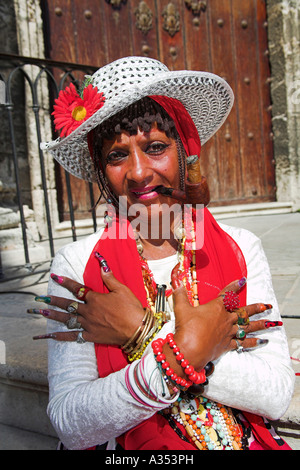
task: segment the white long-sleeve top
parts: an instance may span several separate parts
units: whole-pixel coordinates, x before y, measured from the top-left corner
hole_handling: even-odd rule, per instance
[[[94,343],[59,342],[49,339],[48,363],[49,397],[48,414],[57,434],[68,449],[83,449],[109,441],[112,447],[115,438],[154,414],[158,409],[143,405],[133,398],[126,387],[125,378],[125,368],[104,378],[99,378]],[[245,410],[274,420],[279,419],[286,411],[292,398],[295,376],[291,364],[286,335],[283,326],[257,332],[252,336],[270,339],[268,345],[239,354],[235,351],[228,352],[215,361],[215,369],[205,390],[205,396],[210,399],[241,410]],[[280,320],[280,315],[272,284],[269,266],[260,241],[256,236],[249,231],[220,224],[223,229],[235,240],[243,252],[247,266],[247,304],[261,302],[273,305],[272,310],[253,316],[250,320],[265,318],[272,320]],[[58,275],[67,276],[83,284],[83,275],[86,264],[95,245],[102,235],[102,230],[84,239],[65,246],[57,254],[53,262],[51,271]],[[157,283],[169,284],[171,270],[177,262],[176,255],[161,260],[147,261]],[[50,279],[48,293],[52,295],[74,299],[71,293]],[[144,366],[148,376],[152,375],[156,365],[150,344],[145,352]],[[48,320],[48,332],[62,331],[67,329],[63,323]],[[175,321],[173,314],[171,321],[164,325],[158,336],[165,337],[168,332],[174,331]],[[160,392],[160,381],[157,375],[152,381]]]

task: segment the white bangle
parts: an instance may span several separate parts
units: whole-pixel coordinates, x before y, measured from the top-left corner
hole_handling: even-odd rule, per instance
[[[144,402],[146,406],[147,405],[153,408],[162,409],[162,403],[154,400],[156,399],[151,399],[150,396],[144,388],[139,382],[139,384],[141,388],[137,385],[137,382],[134,375],[136,366],[138,368],[140,363],[136,364],[137,361],[135,362],[129,366],[128,371],[128,377],[130,385],[134,393],[139,399],[139,401],[140,401]]]
[[[176,395],[171,395],[166,383],[165,383],[164,379],[159,370],[158,371],[156,367],[153,371],[148,379],[147,372],[147,368],[145,368],[145,363],[146,358],[144,357],[140,360],[139,371],[143,378],[143,382],[147,385],[147,390],[154,396],[155,396],[158,401],[164,404],[168,404],[172,403],[176,401],[179,395],[179,393],[174,394]],[[158,387],[154,388],[151,384],[153,384],[153,377],[156,382],[159,380],[161,384],[161,388],[157,383]],[[167,392],[167,397],[162,394],[165,389]],[[160,394],[157,389],[161,389],[162,391]]]

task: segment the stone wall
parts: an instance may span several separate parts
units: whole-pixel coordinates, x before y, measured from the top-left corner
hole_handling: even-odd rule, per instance
[[[35,116],[32,110],[33,99],[31,91],[27,81],[25,81],[25,118],[27,133],[27,161],[29,162],[30,176],[30,189],[32,197],[32,203],[30,207],[33,209],[40,237],[43,239],[48,237],[47,218],[45,208],[45,198],[42,181],[42,177],[39,153],[39,146],[37,136]],[[44,58],[44,49],[43,26],[40,4],[40,0],[13,0],[15,13],[17,19],[16,26],[19,54],[23,56],[37,58]],[[37,89],[39,108],[39,122],[42,141],[47,141],[52,139],[50,112],[47,77],[44,73],[37,83]],[[51,222],[53,233],[58,222],[57,197],[54,166],[54,161],[50,154],[45,152],[43,156],[43,161],[45,169],[45,176],[47,187],[47,195],[51,217]],[[28,65],[23,68],[33,84],[36,82],[36,78],[40,70],[38,67]]]
[[[31,197],[30,172],[29,168],[27,147],[25,115],[24,81],[22,76],[18,73],[13,80],[14,88],[14,92],[12,97],[13,107],[13,114],[15,135],[16,149],[20,174],[22,181],[22,198],[25,205],[31,206],[32,202]],[[1,137],[0,142],[0,204],[18,211],[18,204],[16,192],[15,177],[12,147],[10,142],[7,110],[1,107],[0,120]],[[0,1],[0,36],[1,52],[11,54],[18,54],[19,52],[16,31],[16,23],[14,7],[14,3],[12,0],[4,1]],[[6,67],[3,73],[8,76],[11,71],[10,65],[1,63]]]
[[[300,209],[300,149],[299,145],[300,131],[300,7],[299,0],[267,0],[268,27],[271,73],[272,118],[274,139],[274,156],[276,164],[276,173],[277,201],[292,201],[294,210]]]
[[[22,210],[26,226],[25,232],[27,240],[23,240],[24,233],[21,229],[20,222],[22,218],[20,211],[17,197],[10,129],[8,121],[7,103],[1,108],[0,119],[1,136],[0,143],[0,235],[1,263],[4,268],[25,263],[23,243],[27,242],[27,246],[30,250],[30,261],[39,262],[47,258],[46,251],[35,243],[48,238],[48,227],[45,208],[45,194],[43,189],[41,168],[35,116],[33,110],[33,96],[32,87],[40,70],[39,67],[26,65],[20,70],[16,70],[12,84],[13,127],[18,165]],[[0,0],[0,26],[1,52],[36,58],[43,58],[44,54],[43,43],[43,26],[39,0],[9,0],[5,2]],[[48,93],[48,84],[46,74],[42,75],[38,82],[36,90],[40,107],[39,112],[40,128],[43,140],[51,140],[51,123]],[[47,194],[50,211],[53,234],[55,235],[55,227],[58,223],[57,196],[55,181],[53,158],[46,154],[44,158],[45,176],[47,184]],[[1,73],[7,85],[9,73],[14,69],[10,62],[6,64],[1,61]]]

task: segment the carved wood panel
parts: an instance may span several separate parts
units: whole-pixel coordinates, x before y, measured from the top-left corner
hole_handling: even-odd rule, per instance
[[[84,63],[99,67],[113,60],[129,55],[143,55],[159,59],[172,70],[186,69],[205,70],[215,73],[225,78],[234,90],[235,96],[234,107],[225,125],[202,149],[202,168],[209,181],[213,205],[249,203],[271,201],[275,199],[275,176],[272,145],[269,82],[270,75],[267,44],[266,6],[264,0],[250,0],[246,2],[238,0],[144,0],[56,0],[45,2],[45,27],[48,40],[48,55],[52,59]],[[88,208],[88,191],[84,182],[72,178],[72,186],[77,203],[77,217],[86,217]],[[58,197],[65,199],[64,182],[61,176],[61,193]],[[66,202],[61,213],[66,217]]]

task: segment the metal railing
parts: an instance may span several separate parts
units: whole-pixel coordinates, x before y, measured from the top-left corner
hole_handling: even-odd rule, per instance
[[[80,85],[77,75],[92,74],[97,68],[88,65],[69,63],[43,59],[32,58],[0,53],[0,79],[5,85],[5,94],[2,98],[1,107],[5,109],[8,118],[9,136],[2,136],[9,147],[10,144],[13,162],[17,204],[19,210],[24,252],[25,266],[29,272],[32,270],[24,212],[22,192],[22,184],[20,176],[17,139],[13,116],[16,109],[16,104],[13,99],[14,94],[14,86],[20,86],[16,82],[16,77],[21,75],[27,90],[30,94],[30,107],[34,117],[37,146],[36,152],[39,156],[40,172],[44,199],[50,256],[54,258],[55,252],[53,240],[53,232],[48,194],[44,155],[40,148],[41,136],[41,129],[40,114],[41,108],[39,88],[42,80],[47,80],[47,90],[50,110],[60,90],[64,88],[68,83],[73,82],[76,87]],[[73,240],[76,240],[76,226],[72,200],[72,192],[69,174],[65,172],[67,196],[70,216],[70,220]],[[0,253],[0,280],[7,280],[1,262],[1,250]],[[94,207],[94,198],[91,183],[88,189],[91,201],[91,207]],[[94,231],[97,229],[96,215],[93,209],[91,214]],[[33,66],[28,72],[28,66]]]

